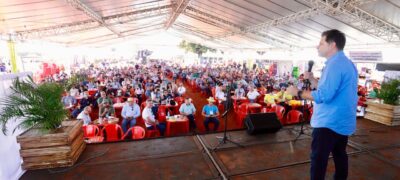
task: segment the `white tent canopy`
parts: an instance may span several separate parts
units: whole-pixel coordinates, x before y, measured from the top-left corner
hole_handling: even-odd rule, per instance
[[[0,2],[0,33],[5,40],[10,34],[18,40],[35,39],[75,46],[85,45],[99,47],[154,34],[165,32],[177,37],[201,43],[216,48],[261,49],[278,48],[282,49],[311,47],[316,45],[322,31],[335,28],[347,33],[348,45],[383,45],[400,43],[400,0],[133,0],[55,0],[7,0]]]

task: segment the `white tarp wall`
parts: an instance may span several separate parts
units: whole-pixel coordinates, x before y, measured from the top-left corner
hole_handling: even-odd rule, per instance
[[[1,131],[0,134],[0,180],[12,180],[17,179],[25,172],[21,168],[22,159],[21,159],[19,151],[21,146],[16,142],[16,138],[23,130],[18,128],[13,135],[12,131],[20,121],[16,121],[10,121],[7,125],[8,132],[5,136]],[[18,77],[21,78],[25,78],[29,75],[32,76],[32,72],[23,72],[25,73],[10,74],[6,74],[0,75],[0,100],[10,93],[10,86],[12,85],[12,81]]]

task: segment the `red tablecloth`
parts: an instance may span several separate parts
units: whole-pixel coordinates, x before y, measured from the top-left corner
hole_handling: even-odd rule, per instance
[[[167,122],[166,132],[166,136],[169,136],[181,134],[185,134],[189,133],[189,121],[187,117],[182,115],[176,115],[168,118],[167,117],[166,124]]]
[[[247,98],[245,97],[237,98],[239,97],[233,96],[231,97],[233,101],[234,110],[236,111],[238,104],[240,101],[247,101]]]
[[[250,103],[248,104],[249,112],[252,113],[260,113],[261,111],[262,105],[261,105],[257,103]]]

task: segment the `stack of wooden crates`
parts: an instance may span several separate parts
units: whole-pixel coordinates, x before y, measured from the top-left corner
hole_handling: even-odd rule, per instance
[[[51,168],[72,166],[77,160],[87,145],[84,141],[82,127],[82,121],[73,121],[62,121],[62,127],[56,130],[55,132],[45,133],[37,128],[32,128],[26,131],[16,138],[21,147],[20,154],[23,160],[22,167],[27,170]]]
[[[368,105],[366,109],[366,113],[364,117],[367,119],[381,123],[390,126],[395,126],[400,125],[400,106],[395,106],[381,103],[373,101],[367,101],[366,104]]]

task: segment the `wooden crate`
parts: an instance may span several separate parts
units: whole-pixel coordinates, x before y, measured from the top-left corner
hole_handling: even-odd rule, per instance
[[[78,158],[85,148],[86,144],[83,140],[82,121],[66,121],[62,123],[62,127],[52,132],[45,132],[41,131],[37,128],[33,128],[29,129],[16,138],[21,147],[20,154],[23,159],[22,167],[27,170],[72,166],[76,162]]]
[[[366,104],[368,105],[366,109],[366,113],[364,117],[367,119],[381,123],[390,126],[395,126],[400,125],[400,106],[395,106],[372,101],[367,101]]]

